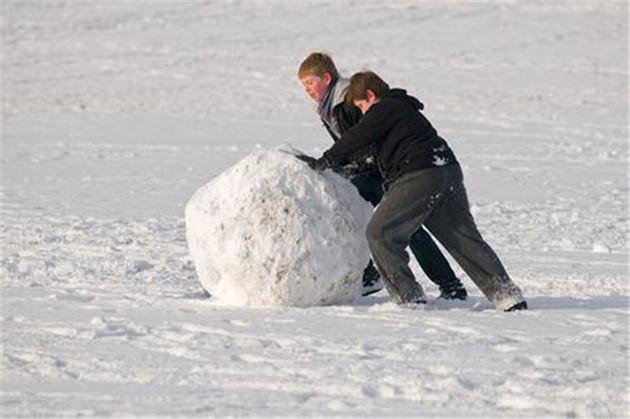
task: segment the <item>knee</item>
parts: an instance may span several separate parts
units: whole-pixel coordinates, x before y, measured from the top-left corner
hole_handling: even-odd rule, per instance
[[[366,230],[366,238],[371,249],[380,242],[382,241],[383,237],[383,230],[381,224],[376,220],[372,219],[368,224]]]

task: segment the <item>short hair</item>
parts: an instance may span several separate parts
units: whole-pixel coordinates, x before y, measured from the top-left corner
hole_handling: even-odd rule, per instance
[[[339,74],[332,58],[327,53],[321,52],[315,52],[308,55],[301,63],[298,72],[298,77],[300,79],[309,75],[315,75],[323,78],[326,72],[330,73],[333,80],[338,80]]]
[[[350,81],[346,96],[346,102],[352,104],[357,100],[367,100],[367,90],[371,90],[376,96],[380,98],[390,90],[390,86],[375,73],[371,71],[357,72],[350,79]]]

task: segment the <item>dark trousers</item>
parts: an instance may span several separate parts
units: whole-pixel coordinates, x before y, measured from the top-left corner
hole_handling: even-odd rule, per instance
[[[506,309],[523,300],[520,289],[512,282],[500,260],[492,249],[483,239],[477,228],[471,213],[460,166],[454,165],[438,168],[433,168],[405,174],[391,184],[368,224],[366,235],[374,261],[384,278],[386,287],[396,302],[403,303],[417,301],[424,294],[408,266],[409,257],[405,250],[411,239],[424,224],[454,258],[497,309]]]
[[[421,227],[410,237],[409,246],[421,268],[429,279],[439,286],[443,286],[458,280],[448,262],[430,235]],[[352,177],[351,181],[355,186],[362,197],[371,203],[376,207],[381,201],[384,195],[383,184],[383,178],[377,174],[369,172]]]

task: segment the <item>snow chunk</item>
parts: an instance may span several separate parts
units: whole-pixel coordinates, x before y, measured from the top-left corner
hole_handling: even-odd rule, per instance
[[[592,246],[592,252],[595,253],[611,253],[611,251],[609,247],[605,244],[600,241],[595,241]]]
[[[249,155],[196,191],[186,206],[186,232],[188,244],[201,283],[208,292],[229,304],[255,306],[306,306],[342,303],[350,301],[359,295],[362,287],[361,274],[370,257],[364,232],[372,211],[371,206],[363,200],[350,182],[330,170],[321,173],[314,171],[290,152],[282,150],[258,150]]]

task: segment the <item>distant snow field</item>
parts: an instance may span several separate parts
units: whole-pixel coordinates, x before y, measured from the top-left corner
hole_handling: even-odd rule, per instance
[[[629,376],[628,161],[628,2],[329,2],[146,2],[6,1],[1,4],[2,103],[0,217],[1,334],[0,417],[117,416],[269,416],[630,417]],[[427,115],[454,150],[462,164],[474,216],[484,237],[494,247],[531,306],[528,312],[496,312],[453,261],[453,265],[472,296],[465,302],[434,302],[438,292],[413,261],[413,270],[432,300],[422,309],[401,308],[390,302],[386,291],[345,304],[305,308],[251,308],[227,306],[205,296],[186,243],[184,207],[195,191],[249,153],[289,144],[317,156],[331,144],[295,75],[299,62],[313,49],[331,52],[345,75],[369,67],[392,85],[405,88],[425,102]]]

